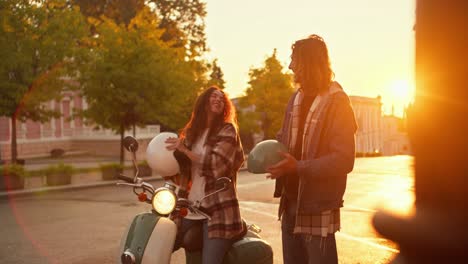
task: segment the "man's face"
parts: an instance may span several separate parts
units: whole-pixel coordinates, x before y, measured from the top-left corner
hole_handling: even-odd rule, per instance
[[[293,53],[291,56],[291,61],[288,67],[289,69],[293,71],[294,75],[294,82],[296,83],[300,83],[300,70],[298,64],[298,62]]]
[[[291,61],[288,67],[288,68],[294,72],[295,72],[295,71],[297,68],[297,60],[294,55],[295,54],[291,54],[290,59],[291,57]]]
[[[294,72],[295,70],[296,65],[296,61],[292,55],[291,56],[291,61],[288,67],[288,68]]]
[[[294,75],[294,82],[300,85],[300,89],[303,91],[306,96],[313,95],[317,92],[313,89],[315,87],[307,87],[303,82],[304,78],[303,73],[303,69],[298,62],[298,60],[293,54],[291,57],[291,61],[288,68],[293,71]]]

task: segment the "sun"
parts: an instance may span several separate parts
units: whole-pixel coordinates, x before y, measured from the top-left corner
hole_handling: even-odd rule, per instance
[[[392,94],[395,100],[404,105],[406,105],[413,101],[414,97],[414,85],[408,80],[396,80],[390,86]]]

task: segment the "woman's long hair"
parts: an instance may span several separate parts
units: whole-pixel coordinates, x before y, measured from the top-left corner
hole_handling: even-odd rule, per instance
[[[332,69],[331,69],[327,47],[323,39],[319,36],[314,34],[305,39],[299,40],[294,43],[292,47],[292,57],[297,64],[297,69],[295,72],[297,79],[303,89],[306,87],[309,89],[316,90],[319,94],[327,90],[334,76]]]
[[[198,97],[196,101],[189,121],[181,131],[181,138],[185,138],[191,145],[195,142],[207,127],[207,121],[209,101],[211,94],[215,91],[219,91],[223,94],[224,104],[224,110],[222,116],[221,114],[215,117],[209,129],[208,137],[209,136],[223,126],[224,123],[232,123],[237,131],[238,128],[235,108],[231,101],[223,91],[219,87],[215,86],[211,86],[201,93]]]

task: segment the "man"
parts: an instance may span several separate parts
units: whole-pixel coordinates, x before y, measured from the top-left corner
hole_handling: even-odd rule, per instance
[[[355,155],[355,134],[357,127],[353,111],[348,97],[339,84],[333,81],[333,73],[331,69],[326,44],[320,36],[313,35],[309,37],[295,42],[292,48],[291,62],[289,68],[294,72],[294,79],[299,88],[289,100],[282,126],[276,139],[288,147],[288,153],[281,153],[285,159],[268,168],[269,178],[276,179],[275,197],[281,197],[279,211],[282,228],[283,256],[285,264],[300,263],[338,263],[336,244],[334,233],[340,229],[340,209],[343,205],[343,197],[346,186],[347,174],[353,170]]]

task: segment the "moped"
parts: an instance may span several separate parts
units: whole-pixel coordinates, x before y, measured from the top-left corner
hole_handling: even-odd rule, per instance
[[[231,180],[226,177],[221,178],[216,181],[216,191],[195,202],[178,196],[180,187],[172,181],[166,181],[162,187],[156,189],[149,183],[138,177],[138,168],[136,158],[136,152],[138,148],[138,140],[128,135],[124,140],[123,144],[127,151],[132,152],[132,159],[135,170],[135,174],[133,178],[121,174],[117,177],[125,182],[118,182],[117,185],[132,187],[140,202],[148,203],[152,205],[151,211],[136,215],[124,233],[121,242],[119,252],[119,262],[123,264],[145,264],[150,263],[169,264],[174,248],[177,232],[177,225],[170,217],[173,212],[180,213],[189,211],[203,215],[209,219],[209,215],[205,214],[200,208],[201,201],[214,194],[232,188]],[[224,264],[242,263],[273,264],[273,254],[271,246],[259,236],[261,230],[257,225],[245,225],[247,231],[244,236],[234,243],[224,258]],[[185,251],[187,264],[201,263],[202,235],[201,229],[195,228],[184,233],[182,246]]]

